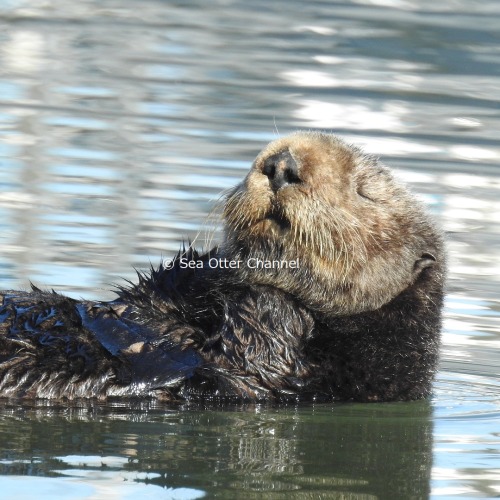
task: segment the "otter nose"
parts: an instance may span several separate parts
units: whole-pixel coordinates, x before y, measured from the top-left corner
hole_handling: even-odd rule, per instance
[[[300,179],[298,175],[298,165],[288,150],[286,150],[268,157],[265,161],[262,172],[269,178],[270,184],[274,192],[276,192],[281,188],[290,184],[299,183]]]

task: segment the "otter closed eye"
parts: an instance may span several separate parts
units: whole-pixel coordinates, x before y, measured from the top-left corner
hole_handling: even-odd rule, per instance
[[[445,268],[443,237],[424,209],[379,161],[334,136],[320,133],[298,133],[271,142],[256,158],[246,178],[228,194],[224,201],[224,237],[220,245],[201,255],[193,247],[185,248],[168,264],[139,275],[138,283],[118,289],[116,301],[106,303],[79,301],[35,288],[30,292],[6,292],[0,295],[0,397],[50,398],[55,399],[130,397],[160,398],[168,401],[213,398],[244,400],[329,400],[381,401],[418,399],[429,395],[437,363]]]
[[[376,201],[371,197],[366,194],[365,193],[363,190],[358,188],[357,190],[357,194],[362,198],[371,202],[372,202]]]

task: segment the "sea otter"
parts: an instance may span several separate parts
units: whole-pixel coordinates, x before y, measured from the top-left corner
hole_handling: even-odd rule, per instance
[[[438,358],[445,264],[442,235],[418,201],[392,176],[391,172],[376,159],[330,134],[302,132],[272,142],[258,155],[245,179],[225,196],[224,211],[225,234],[220,245],[203,254],[190,247],[182,249],[173,260],[138,276],[138,282],[117,289],[117,299],[109,303],[78,301],[33,287],[31,292],[3,292],[0,313],[0,397],[71,399],[79,398],[150,397],[169,401],[219,399],[225,400],[362,401],[412,400],[429,396]]]

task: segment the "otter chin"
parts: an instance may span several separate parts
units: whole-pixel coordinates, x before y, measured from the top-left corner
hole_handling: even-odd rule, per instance
[[[302,132],[271,142],[256,158],[246,178],[224,198],[224,238],[220,245],[203,254],[185,247],[170,263],[140,274],[137,283],[117,289],[117,300],[105,303],[75,300],[34,288],[29,292],[4,291],[0,313],[0,397],[71,399],[79,398],[146,397],[172,401],[217,399],[230,400],[334,400],[379,401],[420,399],[430,394],[438,357],[445,268],[445,256],[441,232],[415,197],[378,160],[330,134]]]

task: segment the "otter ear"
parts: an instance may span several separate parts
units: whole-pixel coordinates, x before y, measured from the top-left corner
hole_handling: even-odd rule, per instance
[[[436,263],[436,260],[435,256],[430,253],[422,253],[421,258],[415,261],[413,269],[414,274],[418,275],[419,274],[425,269],[432,266]]]

